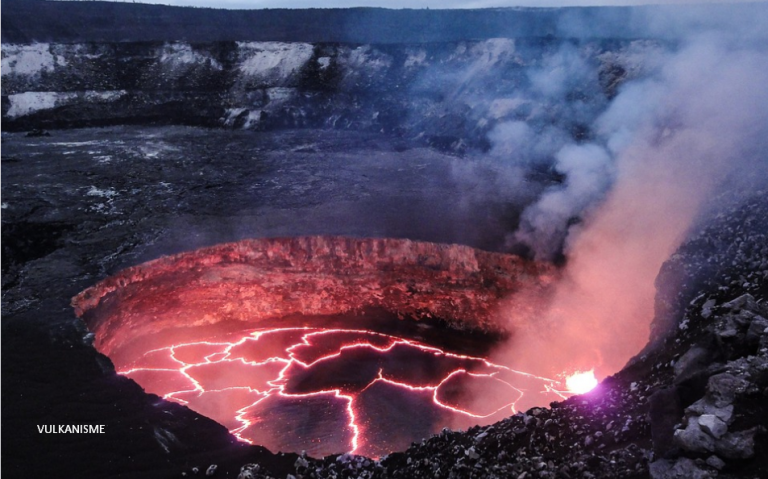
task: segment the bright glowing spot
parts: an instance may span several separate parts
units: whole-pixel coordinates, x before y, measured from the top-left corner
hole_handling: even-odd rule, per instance
[[[577,372],[566,378],[566,386],[569,392],[576,394],[582,394],[590,391],[597,386],[598,382],[594,374],[594,370],[583,372]]]

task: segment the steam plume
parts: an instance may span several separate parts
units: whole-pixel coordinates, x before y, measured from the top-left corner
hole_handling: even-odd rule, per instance
[[[511,364],[553,374],[595,367],[600,378],[617,371],[648,341],[648,327],[653,316],[654,280],[662,263],[674,252],[694,223],[706,221],[706,213],[714,208],[707,200],[737,184],[739,177],[765,171],[768,125],[768,53],[764,48],[711,33],[686,40],[680,50],[652,59],[661,66],[646,79],[627,83],[603,114],[595,120],[596,141],[587,145],[564,145],[557,154],[556,168],[567,177],[561,185],[551,188],[524,212],[521,226],[513,239],[529,243],[539,258],[551,256],[559,235],[565,235],[566,270],[564,279],[539,318],[524,322],[514,320],[517,334],[512,343],[501,349],[497,355]],[[578,214],[585,221],[569,227],[569,219]]]

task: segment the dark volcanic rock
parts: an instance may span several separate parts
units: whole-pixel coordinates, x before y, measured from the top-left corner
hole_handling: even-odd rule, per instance
[[[678,392],[675,388],[663,388],[653,393],[649,399],[649,415],[654,451],[657,457],[664,457],[676,453],[677,449],[673,442],[675,427],[679,422],[683,411]]]
[[[717,475],[711,471],[701,467],[693,460],[686,458],[681,458],[675,461],[671,461],[663,460],[652,463],[650,467],[650,476],[654,479],[681,479],[685,478],[696,479],[713,479]]]
[[[33,129],[26,134],[26,137],[45,137],[50,136],[50,133],[44,130],[40,129]]]
[[[715,439],[703,429],[699,423],[698,418],[694,416],[688,419],[688,423],[685,429],[676,429],[674,436],[676,443],[685,450],[690,452],[699,453],[714,452],[715,448]]]
[[[3,44],[2,101],[3,131],[23,131],[31,129],[159,123],[269,131],[278,129],[322,128],[389,133],[444,151],[461,154],[492,149],[488,134],[507,122],[525,120],[541,129],[546,125],[557,127],[579,143],[592,135],[587,127],[602,111],[617,83],[648,73],[639,58],[656,54],[669,45],[656,41],[547,40],[517,36],[510,38],[418,44],[404,43],[393,45],[284,42],[240,42],[20,43]],[[575,81],[563,100],[579,114],[564,113],[560,98],[543,98],[526,72],[546,65],[560,49],[577,52],[580,61],[594,70]],[[622,67],[633,72],[606,85],[600,80],[600,71]],[[536,161],[551,162],[546,156]]]
[[[754,454],[754,437],[758,430],[754,427],[753,429],[727,434],[717,441],[716,446],[718,454],[724,458],[731,459],[742,459],[751,458]]]

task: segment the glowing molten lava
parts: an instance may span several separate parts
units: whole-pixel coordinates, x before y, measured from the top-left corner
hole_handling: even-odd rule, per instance
[[[516,411],[565,397],[564,386],[557,381],[494,364],[481,357],[483,347],[468,347],[474,331],[486,338],[505,330],[495,321],[494,310],[503,298],[507,310],[531,313],[530,291],[545,293],[556,277],[551,267],[503,254],[483,252],[465,246],[432,244],[406,240],[308,237],[248,240],[166,257],[123,271],[73,298],[73,307],[95,334],[95,348],[111,358],[118,372],[135,380],[147,391],[178,402],[220,422],[241,439],[283,451],[305,450],[316,456],[350,451],[376,457],[401,448],[446,426],[459,427],[500,419]],[[528,292],[525,305],[508,300],[523,287]]]
[[[306,450],[316,455],[351,451],[375,457],[407,446],[411,441],[450,424],[471,424],[486,418],[500,419],[515,412],[515,404],[528,394],[538,403],[555,393],[555,381],[512,370],[476,357],[451,353],[410,340],[365,330],[294,328],[275,328],[254,331],[228,341],[183,343],[148,351],[120,373],[136,380],[148,391],[187,405],[227,426],[233,434],[246,441],[264,445],[274,450]],[[473,381],[490,395],[482,410],[468,402],[460,393]]]
[[[589,392],[597,386],[598,382],[594,374],[594,370],[583,372],[577,372],[566,378],[566,385],[568,392],[575,394],[583,394]]]

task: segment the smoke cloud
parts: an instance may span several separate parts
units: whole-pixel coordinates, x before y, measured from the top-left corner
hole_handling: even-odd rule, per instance
[[[708,18],[698,9],[691,18],[677,19],[674,41],[635,41],[619,52],[596,53],[583,44],[564,45],[527,69],[528,87],[506,102],[507,107],[525,113],[497,123],[486,135],[491,145],[483,161],[494,161],[508,172],[510,189],[516,190],[522,211],[516,230],[507,235],[507,249],[526,252],[539,261],[563,260],[562,279],[546,300],[521,292],[535,306],[532,314],[500,306],[499,316],[512,334],[492,355],[492,361],[531,373],[561,379],[579,371],[594,370],[599,380],[618,371],[647,344],[654,313],[655,280],[662,265],[694,229],[702,227],[718,213],[718,200],[736,201],[768,183],[768,43],[764,37],[768,27],[765,8],[740,28],[741,14],[728,19],[723,10],[711,10],[718,18]],[[613,95],[605,94],[606,84],[598,72],[608,64],[621,64],[623,77]],[[651,30],[670,23],[669,18],[655,18],[646,11],[643,19]],[[517,410],[539,405],[536,391],[529,391]],[[535,171],[549,172],[544,181],[535,177]],[[471,179],[470,167],[456,171]],[[473,393],[482,402],[482,391]]]
[[[566,177],[562,186],[550,188],[544,192],[539,201],[525,210],[523,214],[521,227],[514,236],[514,240],[528,244],[538,258],[546,258],[562,248],[562,242],[568,233],[570,221],[582,214],[586,209],[603,195],[612,179],[614,166],[608,153],[603,147],[595,144],[575,145],[569,144],[560,149],[556,154],[556,169]]]
[[[515,337],[493,358],[526,370],[553,375],[595,368],[598,378],[614,373],[645,345],[653,316],[654,280],[663,262],[676,250],[694,223],[703,223],[716,208],[709,200],[726,191],[741,188],[757,174],[765,180],[768,127],[768,54],[764,46],[708,32],[685,39],[679,48],[649,60],[660,67],[646,78],[628,82],[593,124],[595,140],[581,145],[566,144],[557,153],[555,166],[566,178],[561,184],[548,189],[523,212],[521,226],[511,239],[529,244],[538,259],[551,257],[563,238],[566,261],[564,278],[548,303],[535,318],[522,320],[505,311],[501,313],[512,324]],[[574,224],[575,215],[583,220]]]

